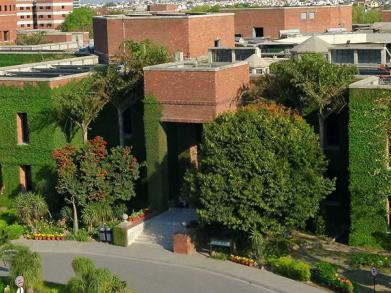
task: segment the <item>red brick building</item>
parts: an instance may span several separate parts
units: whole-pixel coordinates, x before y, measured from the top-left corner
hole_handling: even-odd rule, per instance
[[[16,12],[16,4],[15,0],[4,0],[0,1],[0,42],[12,42],[16,40],[16,23],[17,19]]]
[[[164,46],[172,53],[179,51],[183,52],[185,57],[197,57],[203,55],[207,55],[209,48],[217,46],[226,47],[234,47],[234,15],[225,13],[217,14],[192,15],[180,13],[167,15],[158,13],[156,14],[147,14],[127,16],[122,15],[118,16],[100,16],[94,17],[93,23],[94,31],[95,51],[105,63],[112,57],[118,54],[121,44],[126,40],[140,41],[145,39],[149,39],[156,43]]]
[[[160,11],[173,12],[178,11],[178,5],[174,4],[166,4],[154,3],[156,4],[152,4],[148,5],[147,10],[147,11],[156,12]]]
[[[221,12],[229,12],[235,14],[235,34],[244,38],[263,37],[269,37],[275,39],[280,37],[280,32],[286,30],[298,30],[302,33],[317,33],[324,32],[328,29],[335,28],[344,28],[347,32],[352,30],[352,5],[342,5],[340,6],[321,6],[299,7],[281,7],[259,8],[229,9],[222,9]]]
[[[385,22],[391,22],[391,10],[382,10],[381,13],[382,17],[382,21]]]
[[[65,18],[73,9],[73,0],[16,0],[17,14],[17,29],[56,29],[61,24],[62,24]]]
[[[203,123],[212,121],[219,114],[226,111],[234,111],[236,108],[236,99],[240,93],[240,89],[249,84],[249,68],[247,62],[236,62],[238,63],[219,64],[201,64],[195,65],[191,64],[173,63],[157,65],[144,68],[144,77],[145,91],[146,95],[152,94],[163,107],[162,121],[167,122],[194,123]]]

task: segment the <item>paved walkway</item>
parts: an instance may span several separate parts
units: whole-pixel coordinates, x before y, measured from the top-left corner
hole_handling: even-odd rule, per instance
[[[44,264],[44,275],[46,280],[55,282],[66,283],[73,274],[70,265],[73,258],[77,255],[87,256],[94,260],[99,267],[106,267],[126,280],[131,288],[140,293],[267,293],[321,293],[326,291],[273,274],[267,271],[243,266],[227,261],[213,260],[199,254],[190,256],[175,254],[160,247],[135,244],[128,248],[99,243],[83,243],[71,241],[47,241],[19,240],[14,243],[26,245],[42,255]]]

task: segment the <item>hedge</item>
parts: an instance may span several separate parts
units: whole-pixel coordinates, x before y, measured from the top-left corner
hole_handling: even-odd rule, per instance
[[[271,267],[273,271],[289,278],[301,281],[309,281],[311,278],[311,266],[301,261],[297,261],[288,256],[284,256],[276,259],[271,259],[267,262]]]

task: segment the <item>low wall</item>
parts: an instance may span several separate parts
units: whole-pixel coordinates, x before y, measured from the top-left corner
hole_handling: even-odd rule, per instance
[[[32,45],[10,46],[0,46],[0,51],[15,52],[36,51],[75,51],[80,48],[79,47],[79,43],[75,41],[70,41],[72,42],[53,43],[37,45]]]
[[[136,224],[129,222],[123,222],[116,226],[113,230],[113,244],[118,246],[122,246],[126,247],[131,245],[144,230],[145,222],[141,222]]]

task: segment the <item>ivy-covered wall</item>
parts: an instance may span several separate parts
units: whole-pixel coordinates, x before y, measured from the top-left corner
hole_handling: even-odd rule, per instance
[[[68,140],[62,129],[58,127],[52,112],[53,103],[52,99],[53,91],[47,85],[41,84],[38,86],[27,86],[23,88],[0,86],[0,161],[3,187],[3,191],[0,197],[0,206],[8,206],[12,205],[12,197],[20,192],[19,166],[24,165],[30,165],[32,173],[32,186],[34,191],[41,192],[48,200],[49,205],[54,205],[59,199],[55,194],[54,186],[56,182],[55,176],[54,163],[51,155],[53,150],[63,146]],[[29,132],[29,143],[24,145],[18,145],[17,140],[17,113],[27,113],[28,126]],[[82,143],[82,137],[79,132],[71,139],[73,143]]]
[[[351,228],[349,242],[351,245],[360,246],[379,247],[380,240],[387,230],[386,215],[386,198],[391,195],[391,170],[388,170],[387,137],[387,126],[391,118],[385,107],[383,107],[381,101],[386,95],[390,95],[390,91],[378,89],[362,88],[350,89],[349,102],[349,188],[351,199]]]

